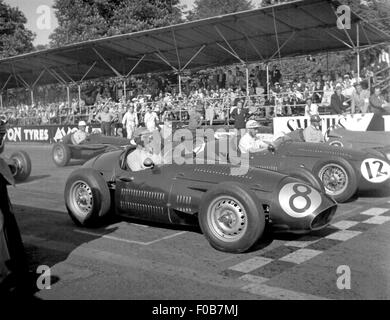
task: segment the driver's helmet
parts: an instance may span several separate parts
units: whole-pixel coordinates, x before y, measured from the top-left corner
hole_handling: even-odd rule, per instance
[[[310,122],[313,123],[318,123],[318,125],[321,121],[321,119],[319,115],[312,115],[310,118]]]
[[[78,126],[78,127],[85,126],[86,126],[86,122],[84,121],[79,121]]]

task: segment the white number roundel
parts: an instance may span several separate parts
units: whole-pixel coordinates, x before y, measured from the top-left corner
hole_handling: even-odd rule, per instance
[[[281,207],[286,213],[292,217],[296,218],[300,218],[305,217],[311,214],[321,205],[322,199],[320,193],[311,187],[303,183],[288,183],[280,190],[279,195],[279,202]]]
[[[373,158],[369,158],[365,160],[364,160],[361,165],[361,172],[364,178],[370,182],[373,183],[381,183],[387,180],[390,176],[390,165],[386,162],[382,160]]]

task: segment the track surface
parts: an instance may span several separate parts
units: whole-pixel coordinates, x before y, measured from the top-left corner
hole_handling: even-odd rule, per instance
[[[66,179],[73,170],[80,167],[80,163],[74,162],[67,168],[56,168],[51,159],[51,145],[7,145],[5,156],[17,150],[26,150],[34,162],[31,177],[24,183],[9,189],[11,198],[30,262],[30,269],[35,271],[40,264],[50,266],[53,281],[50,289],[37,290],[35,297],[45,299],[253,299],[390,299],[390,190],[381,190],[380,194],[362,194],[353,201],[339,206],[333,225],[319,232],[304,236],[278,235],[268,235],[249,253],[235,255],[219,252],[211,248],[199,230],[167,227],[130,221],[117,221],[103,228],[90,230],[77,227],[72,223],[65,210],[63,192]],[[339,278],[346,271],[336,270],[341,266],[349,266],[351,273],[350,289],[339,289],[337,283],[349,284]]]

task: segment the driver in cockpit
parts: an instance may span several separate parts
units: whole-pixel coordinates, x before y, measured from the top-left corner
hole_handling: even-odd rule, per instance
[[[157,131],[153,132],[148,131],[146,128],[140,128],[135,134],[134,143],[137,146],[135,150],[129,153],[126,160],[129,168],[133,171],[138,171],[147,169],[144,164],[146,159],[150,159],[154,165],[158,165],[163,164],[163,157],[161,153],[161,145],[157,138],[161,134]]]

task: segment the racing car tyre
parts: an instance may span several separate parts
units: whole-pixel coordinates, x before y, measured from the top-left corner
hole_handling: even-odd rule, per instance
[[[15,161],[17,169],[14,175],[14,177],[15,181],[20,182],[24,181],[29,177],[31,173],[32,165],[31,160],[28,154],[24,151],[19,151],[14,153],[13,153],[10,158],[10,159]]]
[[[283,172],[291,177],[299,179],[307,183],[318,190],[324,193],[325,193],[325,189],[324,186],[318,176],[311,173],[308,169],[304,168],[292,168],[294,169],[289,169]]]
[[[111,201],[110,192],[106,182],[100,173],[93,169],[87,168],[82,168],[73,172],[69,177],[66,183],[64,195],[65,197],[65,203],[69,214],[73,221],[78,225],[86,227],[92,227],[98,225],[109,212],[111,205]]]
[[[231,183],[221,183],[207,192],[202,199],[198,217],[199,222],[202,232],[211,245],[217,250],[234,253],[239,253],[244,252],[251,248],[262,235],[265,227],[265,215],[262,207],[253,192],[243,185]]]
[[[355,171],[352,166],[347,160],[340,158],[336,159],[333,159],[321,161],[316,164],[313,168],[313,173],[319,177],[323,184],[325,189],[326,194],[332,197],[336,202],[341,203],[348,201],[356,192],[358,187],[357,179]],[[333,173],[333,177],[327,176],[325,175],[330,173]],[[341,186],[338,186],[340,182]]]
[[[55,165],[59,167],[63,167],[67,165],[69,162],[71,158],[71,152],[70,147],[63,143],[57,143],[53,146],[52,153],[52,158]]]

